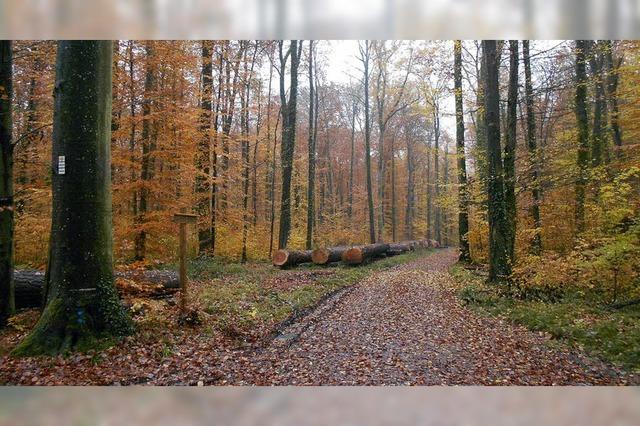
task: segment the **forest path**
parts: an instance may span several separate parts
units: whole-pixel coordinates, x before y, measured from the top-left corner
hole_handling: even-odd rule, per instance
[[[549,385],[556,384],[608,384],[625,383],[629,379],[604,363],[572,350],[549,345],[549,338],[496,318],[484,317],[463,306],[456,296],[455,283],[447,269],[456,261],[457,251],[448,248],[407,264],[373,274],[344,293],[325,302],[312,313],[286,329],[263,350],[243,355],[232,370],[223,371],[222,383],[270,385],[390,385],[413,384],[421,385],[488,384]]]

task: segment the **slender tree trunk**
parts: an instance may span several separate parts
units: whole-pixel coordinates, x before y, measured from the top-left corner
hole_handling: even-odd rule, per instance
[[[605,92],[602,71],[602,62],[600,53],[598,48],[599,46],[592,42],[589,42],[588,55],[590,66],[592,79],[594,83],[595,91],[594,107],[593,112],[593,125],[591,137],[591,158],[593,166],[598,166],[602,164],[605,153],[605,146],[604,133],[602,129],[603,125],[603,119],[605,103]]]
[[[134,164],[136,163],[136,99],[134,61],[134,42],[129,40],[128,45],[129,84],[130,97],[129,100],[129,106],[132,125],[131,126],[129,138],[129,151],[131,167],[130,176],[131,182],[136,182],[138,178]],[[138,219],[138,191],[133,188],[131,196],[132,217],[136,222]]]
[[[427,150],[426,155],[427,159],[426,170],[427,203],[426,210],[426,236],[427,240],[431,240],[433,236],[433,226],[432,228],[433,220],[433,186],[431,177],[432,171],[432,147],[431,142],[429,139],[427,142]]]
[[[391,141],[390,149],[391,161],[391,217],[392,239],[393,242],[397,241],[396,235],[397,219],[396,192],[396,182],[395,159],[395,134]]]
[[[488,186],[489,254],[490,265],[489,274],[489,281],[497,281],[508,279],[511,272],[511,266],[509,262],[508,227],[504,198],[504,184],[500,142],[499,85],[499,62],[496,41],[492,40],[487,40],[483,42],[483,59],[486,70],[485,93],[485,114],[487,134],[488,172]]]
[[[440,192],[439,160],[439,154],[440,150],[439,146],[440,134],[440,116],[439,109],[436,105],[434,111],[434,181],[435,193],[434,197],[436,202],[435,207],[435,224],[434,228],[435,232],[435,239],[440,243],[442,242],[441,227],[441,221]]]
[[[370,43],[367,39],[364,43],[364,48],[361,48],[363,67],[364,104],[365,136],[365,157],[367,194],[367,198],[369,222],[369,235],[370,243],[374,244],[376,241],[374,219],[373,194],[371,168],[370,126],[369,83]]]
[[[507,115],[506,124],[507,128],[505,134],[504,163],[505,204],[508,226],[508,233],[507,238],[509,257],[510,261],[513,265],[515,254],[516,218],[516,211],[517,203],[515,191],[515,162],[517,138],[517,120],[518,86],[519,62],[519,48],[518,41],[511,40],[509,43],[510,51],[510,60]],[[525,40],[524,45],[527,46],[525,51],[528,52],[528,44]],[[525,61],[527,57],[525,53]]]
[[[377,218],[378,220],[377,237],[376,242],[382,242],[384,238],[385,218],[385,162],[384,141],[384,137],[386,130],[386,126],[381,116],[382,112],[380,110],[378,113],[379,120],[378,121],[379,126],[378,143],[378,156],[377,177],[378,203],[378,214]]]
[[[584,40],[576,40],[575,51],[575,69],[576,77],[575,110],[576,120],[578,131],[578,154],[577,158],[578,174],[576,182],[576,207],[575,212],[576,230],[578,234],[582,233],[585,228],[585,211],[584,207],[585,199],[585,189],[589,164],[589,134],[587,108],[587,87],[586,64],[586,58],[589,42]]]
[[[315,154],[314,121],[314,91],[313,68],[313,41],[309,40],[309,56],[308,60],[309,72],[309,118],[308,141],[308,166],[307,211],[306,250],[312,249],[313,232],[315,205],[314,207],[315,195]]]
[[[148,211],[149,193],[149,188],[150,182],[153,177],[153,162],[151,157],[153,148],[153,134],[151,130],[152,120],[150,116],[152,111],[152,105],[151,96],[155,84],[153,59],[154,55],[152,41],[147,41],[145,46],[146,60],[146,65],[144,89],[143,103],[142,148],[142,161],[141,172],[142,186],[139,192],[139,199],[138,216],[136,222],[139,229],[135,239],[135,260],[140,261],[144,260],[146,256],[146,242],[147,232],[145,228],[146,222],[146,215]]]
[[[271,170],[270,195],[271,202],[270,205],[270,237],[269,256],[273,253],[274,234],[275,222],[275,192],[276,170],[276,161],[277,139],[278,125],[280,121],[281,114],[279,111],[278,117],[274,131],[273,140],[273,144],[271,164]]]
[[[525,91],[527,111],[527,141],[531,165],[531,175],[532,201],[531,214],[533,219],[535,231],[532,245],[532,249],[535,254],[541,253],[542,248],[540,207],[541,199],[539,168],[539,156],[536,133],[536,122],[534,106],[531,66],[530,61],[529,40],[523,41],[523,50],[525,74]]]
[[[612,41],[608,40],[603,42],[605,59],[605,68],[607,77],[606,82],[607,94],[610,112],[610,125],[614,144],[617,149],[617,155],[621,156],[622,138],[622,132],[620,128],[619,121],[618,87],[619,81],[619,69],[621,64],[621,60],[616,58],[614,61],[613,46]]]
[[[249,222],[248,211],[249,189],[249,135],[250,131],[249,112],[251,85],[256,58],[259,46],[257,40],[249,69],[248,65],[247,50],[245,50],[244,61],[244,75],[243,79],[244,86],[241,98],[242,111],[241,112],[241,132],[242,170],[243,194],[242,198],[243,210],[242,239],[241,263],[247,262],[247,242]]]
[[[202,66],[201,70],[202,92],[200,123],[200,128],[201,134],[197,149],[196,158],[197,175],[196,180],[197,207],[198,215],[206,221],[198,229],[199,251],[203,251],[211,247],[211,229],[210,225],[211,203],[211,191],[210,176],[211,154],[212,122],[213,71],[212,57],[213,53],[213,41],[206,40],[201,42],[201,48]]]
[[[12,73],[13,56],[12,51],[12,42],[4,40],[0,42],[0,327],[5,325],[8,317],[15,312],[15,293],[13,277],[14,248],[14,203],[13,180],[13,143],[12,132],[13,128],[12,115],[13,84]]]
[[[211,176],[212,180],[211,187],[211,200],[210,205],[211,211],[210,234],[210,252],[212,256],[215,254],[217,227],[218,177],[218,149],[220,138],[219,125],[222,111],[223,93],[222,89],[224,80],[223,77],[224,73],[223,60],[223,47],[220,45],[218,69],[218,88],[216,98],[215,114],[213,120],[213,127],[215,134],[212,141],[211,160]]]
[[[122,336],[131,332],[131,324],[119,301],[113,278],[112,232],[111,219],[110,133],[112,45],[111,41],[60,41],[58,47],[56,73],[52,158],[54,172],[52,178],[53,198],[51,234],[51,257],[47,276],[48,282],[45,309],[34,329],[13,351],[17,355],[58,354],[88,344],[97,338],[111,336]]]
[[[353,210],[353,200],[354,178],[355,149],[355,123],[357,111],[357,104],[354,98],[354,101],[352,111],[350,150],[349,176],[348,195],[348,218],[352,220]]]
[[[414,215],[415,193],[414,163],[413,142],[411,139],[411,134],[408,128],[409,126],[405,125],[405,133],[407,153],[406,157],[407,163],[407,194],[405,220],[405,238],[408,240],[413,240],[413,227]]]
[[[290,73],[290,93],[288,102],[284,94],[285,87],[281,83],[281,97],[284,101],[282,110],[283,122],[281,151],[282,171],[282,184],[281,205],[278,249],[283,249],[287,247],[289,237],[291,229],[291,189],[293,166],[293,160],[295,144],[298,78],[298,68],[299,64],[302,42],[293,39],[290,43],[289,54],[291,62]],[[284,77],[284,65],[281,69],[281,76]]]
[[[467,185],[464,118],[462,88],[462,47],[460,39],[454,42],[454,79],[455,93],[456,115],[456,146],[458,177],[458,201],[459,207],[458,222],[460,253],[459,261],[466,262],[471,261],[470,251],[468,237],[469,228],[468,213],[469,194]]]
[[[449,228],[448,207],[445,205],[442,209],[442,217],[443,237],[442,244],[445,246],[449,246]],[[449,181],[449,161],[448,140],[445,146],[444,153],[444,157],[443,184],[445,191],[448,189]]]

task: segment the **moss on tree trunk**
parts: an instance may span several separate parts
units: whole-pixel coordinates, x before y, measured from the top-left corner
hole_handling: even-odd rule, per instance
[[[123,336],[131,332],[132,326],[119,300],[113,281],[113,259],[112,250],[110,144],[112,43],[108,41],[61,41],[58,45],[56,72],[52,158],[53,166],[53,198],[50,255],[46,286],[46,306],[34,330],[14,351],[14,355],[56,354],[95,345],[96,339]]]

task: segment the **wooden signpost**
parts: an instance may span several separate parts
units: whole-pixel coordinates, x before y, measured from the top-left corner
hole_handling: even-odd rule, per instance
[[[187,278],[186,267],[187,245],[187,231],[186,226],[190,223],[196,223],[199,216],[182,212],[174,214],[173,221],[179,224],[179,249],[180,267],[179,274],[181,294],[180,301],[180,311],[183,316],[186,312],[187,300]]]

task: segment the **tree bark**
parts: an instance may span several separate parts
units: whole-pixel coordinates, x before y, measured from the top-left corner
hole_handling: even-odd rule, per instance
[[[139,192],[138,202],[138,215],[135,221],[138,228],[134,243],[135,247],[135,260],[140,261],[144,260],[146,256],[146,242],[147,232],[145,228],[146,216],[148,210],[149,194],[149,186],[154,173],[154,166],[152,157],[154,145],[152,131],[151,133],[152,120],[150,116],[152,112],[152,104],[151,95],[155,85],[154,66],[151,62],[153,59],[154,53],[152,41],[147,41],[145,46],[146,64],[142,113],[143,117],[142,132],[142,159],[141,172],[142,186]]]
[[[465,133],[462,88],[462,45],[460,40],[454,41],[454,78],[455,94],[456,116],[456,146],[458,177],[458,204],[459,210],[458,219],[458,223],[460,254],[459,261],[466,262],[471,261],[470,251],[468,237],[469,228],[468,213],[469,194],[467,183],[465,143]]]
[[[390,243],[386,254],[391,256],[396,255],[402,254],[406,252],[414,250],[414,246],[410,242],[407,242],[403,243]]]
[[[440,149],[439,145],[440,135],[440,118],[439,109],[437,105],[434,108],[434,161],[434,186],[435,192],[434,197],[436,202],[435,205],[434,229],[435,233],[435,239],[439,242],[441,242],[441,212],[439,196],[440,194],[439,169],[439,155]]]
[[[587,51],[591,74],[591,78],[595,88],[594,93],[593,124],[591,136],[591,157],[592,165],[597,167],[602,164],[606,155],[605,150],[606,150],[603,132],[603,118],[605,106],[605,96],[604,79],[602,73],[602,59],[599,50],[599,44],[596,45],[593,41],[589,41]]]
[[[578,134],[578,153],[577,158],[578,174],[575,191],[576,195],[576,207],[575,212],[576,230],[578,234],[582,233],[585,228],[585,211],[584,207],[585,199],[585,189],[589,164],[589,134],[587,108],[587,88],[586,65],[586,56],[589,42],[584,40],[576,40],[575,51],[575,70],[576,78],[575,101],[575,111]]]
[[[347,264],[352,265],[359,265],[366,261],[376,257],[385,256],[389,248],[389,244],[383,243],[377,243],[375,244],[353,247],[344,252],[342,256],[342,261]]]
[[[313,40],[309,40],[309,54],[308,63],[309,69],[308,73],[309,79],[309,111],[308,146],[308,160],[307,215],[306,248],[309,251],[312,247],[315,206],[315,170],[316,144],[314,132],[314,91],[313,68]]]
[[[539,176],[539,157],[536,133],[536,122],[534,106],[531,65],[530,63],[529,40],[523,41],[523,50],[525,73],[525,91],[527,111],[527,141],[531,166],[531,172],[532,202],[531,213],[534,224],[534,238],[532,244],[532,252],[538,255],[542,249],[541,228],[540,205],[541,200]]]
[[[13,143],[12,132],[13,128],[12,115],[13,84],[12,73],[13,56],[12,51],[12,42],[2,40],[0,44],[0,328],[6,323],[7,318],[15,312],[15,300],[13,276],[14,250],[14,203],[13,180]]]
[[[201,42],[201,57],[202,61],[201,70],[202,92],[200,122],[200,128],[201,134],[196,153],[196,159],[197,175],[196,180],[197,210],[198,214],[204,222],[198,225],[198,232],[199,248],[201,252],[211,247],[211,229],[210,225],[211,201],[210,167],[211,161],[212,116],[213,76],[213,66],[212,62],[213,48],[213,41],[206,40]]]
[[[505,210],[503,168],[501,156],[500,137],[499,81],[499,62],[496,41],[492,40],[483,41],[483,59],[486,70],[485,93],[485,106],[487,138],[488,170],[488,196],[489,246],[489,280],[494,282],[507,279],[511,273],[511,266],[509,260],[509,248],[507,239],[508,231],[508,225]]]
[[[619,121],[618,87],[619,81],[619,69],[623,60],[614,57],[614,50],[613,43],[609,40],[603,41],[605,52],[605,68],[607,77],[606,82],[607,94],[610,111],[610,125],[614,144],[618,151],[616,155],[621,156],[622,138],[622,132],[620,128]]]
[[[351,247],[327,247],[317,249],[312,252],[312,259],[313,263],[321,265],[340,261],[344,252],[346,251]]]
[[[136,284],[135,288],[127,289],[127,293],[135,292],[135,294],[146,295],[153,297],[159,297],[175,292],[180,288],[180,284],[177,272],[173,271],[149,270],[133,270],[124,272],[116,272],[114,277],[129,280],[133,280]],[[42,303],[45,278],[45,273],[37,270],[14,270],[15,294],[15,299],[16,309],[23,309],[36,308],[40,307]]]
[[[350,154],[349,172],[348,195],[348,209],[347,214],[350,220],[352,219],[353,213],[353,194],[354,184],[355,150],[355,123],[357,112],[357,103],[354,98],[352,109],[351,125]]]
[[[302,42],[296,40],[292,40],[289,47],[290,65],[290,91],[289,100],[286,99],[284,83],[284,79],[286,60],[282,55],[282,44],[280,48],[281,60],[281,85],[280,89],[281,97],[283,126],[282,127],[281,159],[282,165],[282,186],[280,220],[278,246],[280,249],[287,248],[291,227],[291,189],[293,166],[293,160],[295,145],[297,102],[298,78],[298,69],[300,58]]]
[[[504,152],[504,174],[505,196],[505,206],[508,225],[507,224],[508,234],[506,237],[508,245],[508,250],[510,262],[513,263],[515,252],[516,218],[516,205],[515,182],[516,176],[515,163],[517,138],[517,114],[518,92],[519,56],[519,46],[516,40],[509,41],[510,59],[507,114],[507,125]],[[528,57],[528,41],[523,42],[525,53],[525,62]]]
[[[361,60],[363,64],[364,109],[365,131],[365,161],[366,173],[367,199],[369,226],[369,239],[372,244],[376,241],[374,217],[373,194],[371,168],[370,126],[369,83],[370,40],[364,40],[364,46],[360,46]]]
[[[113,255],[112,250],[110,144],[112,42],[108,41],[61,41],[58,45],[56,72],[52,158],[54,172],[52,177],[53,199],[50,248],[51,257],[48,265],[45,309],[34,329],[16,348],[13,353],[19,355],[56,354],[91,344],[96,338],[124,336],[132,331],[132,325],[120,303],[113,279]]]
[[[406,156],[407,166],[407,186],[405,224],[405,238],[412,240],[414,236],[414,221],[415,199],[414,159],[412,135],[409,130],[409,126],[405,125],[404,131],[405,135],[407,152]]]
[[[278,266],[284,268],[297,265],[303,263],[308,263],[312,261],[312,251],[309,250],[305,251],[297,251],[293,250],[279,249],[274,254],[272,260],[274,266]]]

